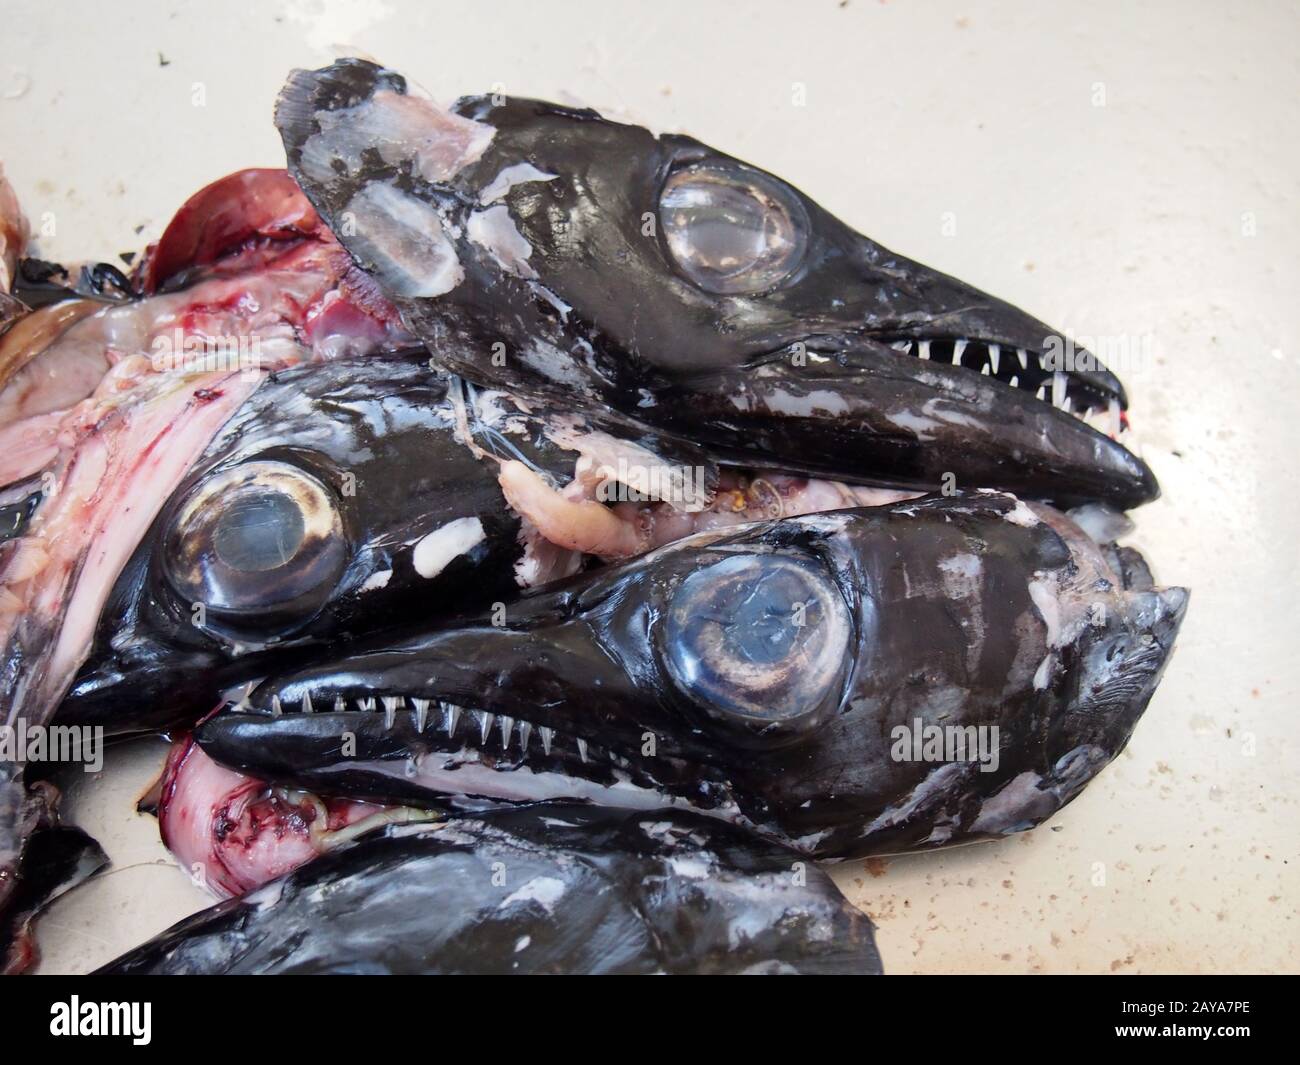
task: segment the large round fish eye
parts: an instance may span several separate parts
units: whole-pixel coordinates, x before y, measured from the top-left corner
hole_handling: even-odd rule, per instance
[[[681,168],[668,177],[661,194],[659,210],[665,241],[680,270],[698,287],[715,294],[756,294],[778,287],[800,266],[806,249],[808,224],[803,207],[787,188],[766,175],[737,164],[704,163]]]
[[[298,467],[283,462],[256,461],[219,472],[200,483],[183,502],[170,526],[164,552],[164,567],[168,580],[182,597],[223,615],[283,617],[286,613],[309,612],[324,602],[336,584],[349,554],[333,495],[321,482]]]
[[[815,724],[838,707],[837,697],[850,653],[852,625],[844,598],[828,574],[806,561],[776,554],[735,555],[692,572],[676,588],[665,619],[662,647],[668,671],[681,691],[714,716],[745,724],[761,732],[774,727],[785,733]]]

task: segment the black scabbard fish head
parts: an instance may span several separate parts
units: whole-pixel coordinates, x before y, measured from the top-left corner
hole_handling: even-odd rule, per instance
[[[560,484],[572,474],[576,456],[550,438],[557,420],[534,406],[527,414],[502,393],[482,392],[430,367],[426,352],[366,355],[291,368],[258,383],[187,466],[121,570],[99,612],[93,642],[59,710],[60,722],[103,726],[109,734],[188,726],[220,703],[223,691],[329,653],[339,644],[396,626],[423,624],[515,598],[534,560],[521,520],[503,497],[493,456],[522,463]],[[588,423],[574,415],[560,419],[568,444]]]
[[[261,778],[388,801],[440,803],[567,801],[642,808],[685,807],[731,821],[816,857],[840,858],[991,838],[1034,826],[1065,804],[1122,749],[1158,683],[1186,605],[1183,589],[1153,589],[1136,557],[1102,549],[1060,512],[985,490],[964,498],[933,497],[885,507],[812,515],[700,534],[637,559],[529,593],[503,614],[371,641],[334,660],[270,677],[251,693],[248,707],[223,710],[199,727],[197,741],[217,761]]]
[[[477,381],[609,407],[736,455],[739,462],[901,487],[990,487],[1069,504],[1096,499],[1121,510],[1156,498],[1158,486],[1149,468],[1118,442],[1127,397],[1119,381],[1087,351],[1023,312],[960,281],[897,255],[848,227],[782,179],[684,136],[659,135],[582,110],[502,96],[464,98],[446,112],[411,91],[400,75],[360,59],[290,75],[275,112],[291,172],[349,252],[399,306],[408,325],[431,344],[454,336],[449,367]]]

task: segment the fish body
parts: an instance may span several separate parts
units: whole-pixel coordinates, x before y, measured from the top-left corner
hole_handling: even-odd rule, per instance
[[[107,974],[368,973],[399,974],[500,973],[606,974],[621,973],[880,973],[869,920],[848,905],[825,873],[790,852],[757,844],[745,834],[704,818],[669,812],[635,812],[538,806],[385,831],[331,853],[241,899],[228,900],[177,925],[100,970]]]

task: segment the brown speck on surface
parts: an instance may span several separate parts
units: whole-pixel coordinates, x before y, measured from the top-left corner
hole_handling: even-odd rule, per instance
[[[198,400],[205,403],[221,397],[224,393],[220,390],[216,390],[201,388],[194,391],[194,397]]]
[[[870,857],[865,860],[864,865],[865,870],[874,878],[878,878],[884,876],[888,870],[888,863],[885,858],[877,857]]]
[[[158,53],[158,67],[163,68],[169,66],[171,61],[165,57],[165,56],[160,50]]]

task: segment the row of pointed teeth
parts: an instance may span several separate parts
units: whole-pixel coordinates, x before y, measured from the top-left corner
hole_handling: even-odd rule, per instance
[[[454,737],[463,720],[471,730],[465,734],[471,736],[477,731],[481,747],[487,748],[496,732],[501,751],[508,751],[517,735],[520,752],[526,754],[535,733],[545,756],[550,756],[553,749],[566,742],[567,737],[546,726],[537,726],[522,719],[467,708],[448,702],[423,698],[399,696],[369,697],[354,699],[355,710],[370,713],[383,712],[385,729],[394,728],[398,713],[408,709],[417,731],[423,733],[430,724],[445,731],[449,737]],[[601,751],[582,738],[574,738],[574,745],[581,761],[586,764]],[[279,716],[286,712],[282,701],[277,694],[271,701],[271,716]],[[341,694],[333,699],[332,712],[338,713],[347,712],[348,704]],[[315,706],[309,692],[303,697],[300,712],[315,713]],[[607,752],[609,759],[620,764],[623,760],[611,752]]]
[[[1109,397],[1105,406],[1094,406],[1069,394],[1070,377],[1065,372],[1044,370],[1038,353],[1022,348],[1006,348],[998,344],[960,339],[952,342],[951,365],[964,365],[963,358],[969,353],[984,349],[979,371],[982,375],[997,377],[1002,383],[1034,394],[1036,398],[1080,419],[1099,431],[1117,438],[1123,427],[1120,407],[1117,398]],[[904,339],[890,343],[892,349],[928,361],[934,354],[934,341]],[[1022,373],[1013,372],[1017,363]],[[1004,367],[1012,373],[1004,374]]]

